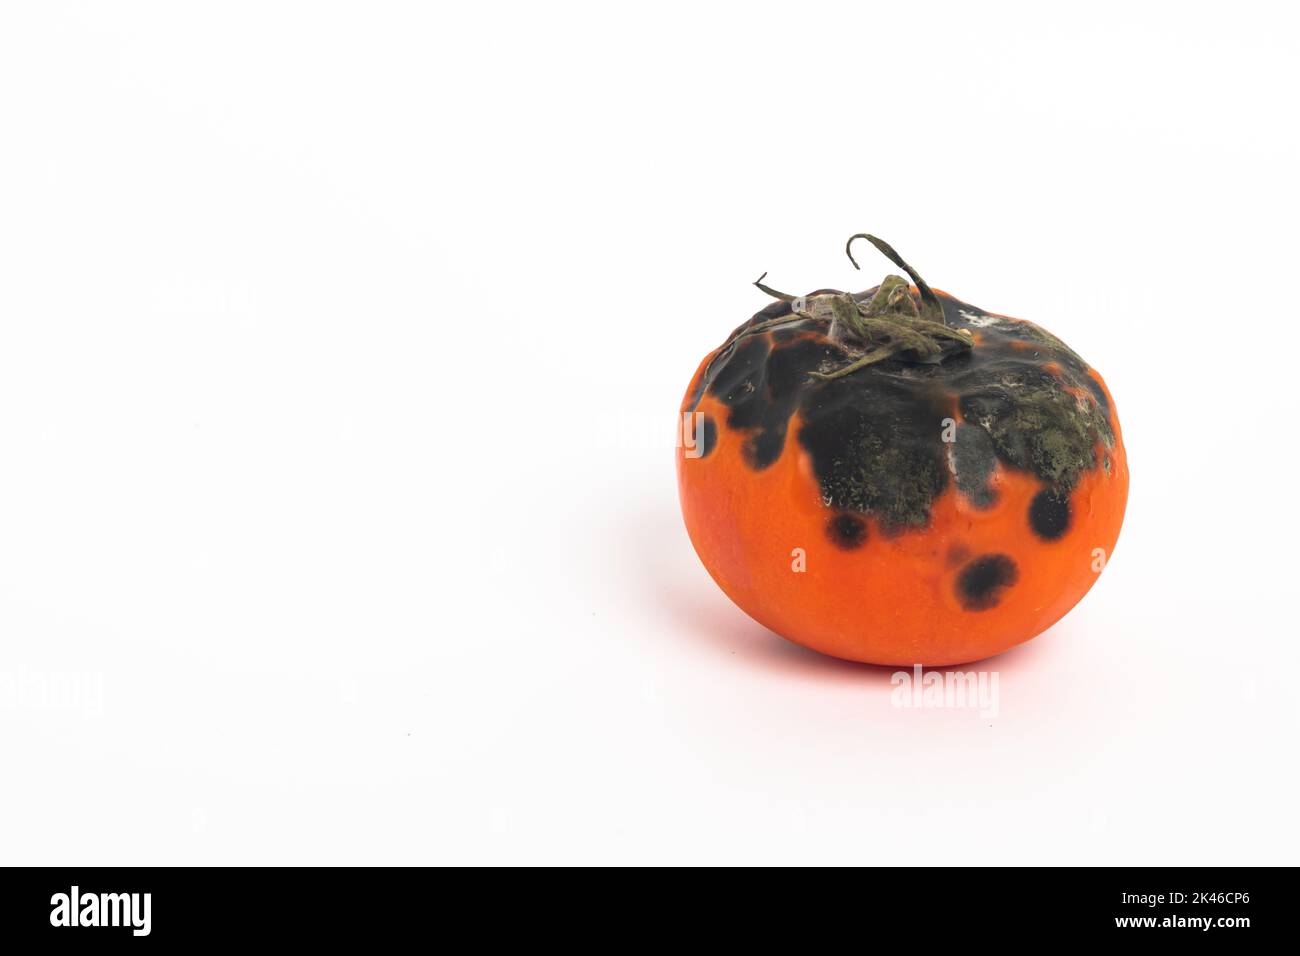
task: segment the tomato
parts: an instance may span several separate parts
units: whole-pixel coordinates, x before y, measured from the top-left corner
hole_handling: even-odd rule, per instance
[[[1036,636],[1064,616],[1093,585],[1117,543],[1130,480],[1114,402],[1101,376],[1057,338],[1030,322],[984,311],[928,286],[886,243],[867,235],[913,282],[894,275],[862,294],[823,290],[797,298],[755,284],[777,299],[738,329],[699,365],[680,409],[696,440],[678,443],[677,470],[682,511],[692,543],[709,573],[726,594],[756,621],[789,640],[840,658],[886,665],[946,665],[987,658]]]

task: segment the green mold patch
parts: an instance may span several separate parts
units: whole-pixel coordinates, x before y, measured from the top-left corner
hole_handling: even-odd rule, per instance
[[[898,435],[874,429],[870,423],[865,421],[842,445],[845,454],[834,457],[819,476],[825,500],[832,506],[878,516],[887,531],[908,527],[923,527],[929,522],[931,501],[947,487],[948,477],[933,455],[908,449]]]
[[[1046,483],[1067,490],[1074,487],[1082,473],[1097,467],[1096,445],[1113,446],[1114,438],[1108,417],[1091,397],[1079,398],[1052,372],[1032,366],[1013,371],[998,371],[983,375],[976,373],[963,383],[960,407],[964,419],[983,428],[991,438],[998,457],[1009,466],[1032,473]]]
[[[801,413],[806,421],[797,438],[810,455],[826,506],[876,516],[885,534],[929,524],[932,501],[947,488],[950,477],[940,433],[944,412],[934,401],[927,383],[894,379],[869,373],[828,383],[819,390],[820,402],[806,402]]]

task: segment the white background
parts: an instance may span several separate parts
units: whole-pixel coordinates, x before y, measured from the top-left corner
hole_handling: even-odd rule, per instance
[[[468,862],[1297,863],[1295,568],[1297,176],[1295,14],[1282,4],[1016,6],[854,3],[835,4],[9,4],[0,18],[0,860],[33,864]],[[748,284],[764,269],[778,288],[868,287],[889,269],[865,249],[862,275],[841,255],[844,238],[863,229],[886,237],[935,285],[987,309],[1038,320],[1106,375],[1122,420],[1133,476],[1127,523],[1105,577],[1074,612],[1040,639],[982,666],[1000,673],[1000,713],[892,708],[888,669],[846,664],[785,644],[730,605],[695,558],[678,515],[672,451],[674,413],[698,360],[767,300]]]

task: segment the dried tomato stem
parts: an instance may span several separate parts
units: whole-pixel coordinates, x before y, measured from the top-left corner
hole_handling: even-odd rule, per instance
[[[795,297],[775,290],[763,284],[763,279],[769,274],[765,271],[753,284],[767,295],[782,301],[792,301]]]
[[[894,356],[898,350],[890,346],[885,346],[870,353],[830,373],[823,373],[815,371],[808,373],[814,378],[824,381],[830,381],[847,375],[867,366]]]
[[[918,273],[886,242],[870,234],[862,233],[851,236],[846,244],[845,252],[857,270],[861,268],[852,254],[851,247],[853,242],[858,239],[865,239],[871,243],[894,264],[903,269],[916,285],[922,301],[920,312],[922,318],[945,325],[942,307],[934,293]]]
[[[906,272],[917,288],[921,302],[919,309],[906,278],[889,274],[876,288],[868,301],[860,301],[866,293],[855,296],[840,292],[826,292],[804,297],[791,296],[764,285],[766,271],[753,284],[770,297],[790,303],[793,313],[757,323],[736,331],[713,357],[723,354],[741,338],[800,321],[828,324],[827,335],[853,357],[843,366],[828,372],[811,372],[812,377],[825,381],[836,380],[873,364],[895,358],[910,362],[939,362],[955,350],[969,349],[973,344],[968,330],[955,330],[945,324],[941,302],[921,276],[886,242],[864,232],[850,237],[845,251],[856,269],[860,267],[852,254],[852,243],[859,238],[868,240],[893,263]],[[706,376],[714,364],[710,359]]]

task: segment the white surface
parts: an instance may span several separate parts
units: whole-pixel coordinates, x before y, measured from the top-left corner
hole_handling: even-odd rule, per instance
[[[849,3],[826,5],[344,5],[9,4],[0,16],[0,522],[0,843],[7,863],[489,862],[1296,863],[1295,387],[1296,168],[1294,13],[1280,5],[1050,8]],[[841,255],[844,238],[863,229],[885,236],[936,285],[985,308],[1040,321],[1100,368],[1117,398],[1133,476],[1127,523],[1107,574],[1080,607],[1047,635],[987,665],[1000,673],[999,715],[891,707],[888,670],[842,664],[783,643],[738,612],[707,578],[680,525],[672,460],[672,419],[696,362],[766,300],[747,284],[765,269],[782,289],[870,285],[888,265],[867,255],[865,281]]]

